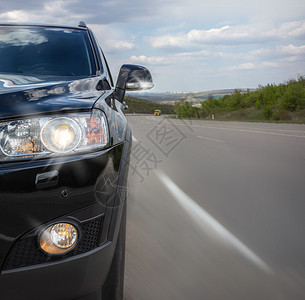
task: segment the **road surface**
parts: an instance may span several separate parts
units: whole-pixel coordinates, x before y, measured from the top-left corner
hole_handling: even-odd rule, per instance
[[[244,123],[209,121],[187,121],[149,116],[129,116],[128,120],[133,132],[133,148],[131,158],[129,181],[129,202],[127,220],[127,241],[125,291],[125,300],[173,299],[177,300],[193,299],[305,299],[305,125]]]

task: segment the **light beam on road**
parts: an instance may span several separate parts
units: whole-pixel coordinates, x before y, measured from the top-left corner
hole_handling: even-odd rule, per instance
[[[180,205],[192,218],[199,226],[204,231],[209,234],[213,233],[212,237],[232,246],[236,249],[246,258],[253,263],[262,270],[267,273],[272,273],[271,268],[259,257],[236,237],[221,224],[215,219],[210,215],[200,206],[186,194],[166,175],[162,171],[158,170],[156,172],[159,178]]]

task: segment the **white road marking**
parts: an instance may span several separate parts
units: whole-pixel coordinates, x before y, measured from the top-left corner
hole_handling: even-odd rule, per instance
[[[217,238],[221,241],[233,247],[239,251],[243,256],[253,263],[258,267],[267,273],[272,273],[271,268],[260,258],[250,249],[244,244],[221,224],[215,219],[210,215],[200,206],[180,189],[169,177],[159,170],[157,174],[163,183],[171,193],[175,199],[180,205],[192,218],[200,227],[203,230],[214,238]]]
[[[305,132],[299,131],[291,131],[294,132],[299,132],[300,134],[301,135],[292,134],[288,134],[271,132],[258,130],[246,129],[239,129],[231,127],[220,127],[216,126],[200,125],[187,124],[187,125],[183,123],[173,122],[175,125],[182,126],[187,126],[201,128],[216,129],[225,130],[242,132],[255,133],[266,134],[280,136],[292,137],[305,138]],[[287,129],[286,133],[288,131]]]
[[[133,136],[132,135],[132,140],[137,143],[139,141]]]
[[[213,139],[201,136],[196,136],[199,138],[209,140],[216,142],[223,142],[225,141],[214,139]]]
[[[158,118],[151,116],[146,116],[147,119],[154,121],[158,120]],[[160,118],[159,119],[160,121]]]

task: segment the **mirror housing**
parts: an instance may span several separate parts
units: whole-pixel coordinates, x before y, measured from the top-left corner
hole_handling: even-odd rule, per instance
[[[133,91],[150,89],[154,86],[151,74],[148,69],[142,66],[125,64],[121,68],[119,74],[114,94],[114,96],[118,101],[123,102],[124,96],[126,90]]]

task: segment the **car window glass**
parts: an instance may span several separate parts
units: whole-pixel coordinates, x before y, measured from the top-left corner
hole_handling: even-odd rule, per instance
[[[29,75],[34,74],[64,76],[85,76],[94,75],[96,70],[88,36],[86,31],[79,30],[75,29],[31,27],[11,26],[2,26],[0,29],[0,73],[21,74]]]

